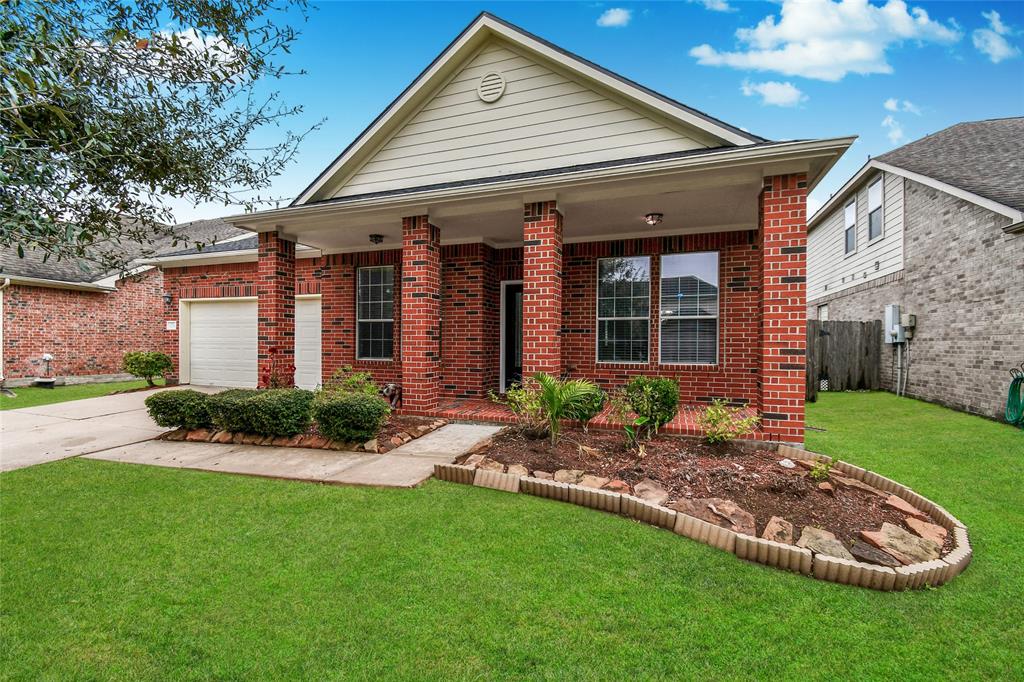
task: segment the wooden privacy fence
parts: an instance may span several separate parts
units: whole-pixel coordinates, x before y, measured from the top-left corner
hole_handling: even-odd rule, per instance
[[[816,398],[823,379],[827,379],[828,391],[861,390],[876,390],[880,388],[882,331],[882,322],[878,320],[866,322],[850,321],[825,321],[809,320],[807,326],[807,346],[806,399],[813,402]]]

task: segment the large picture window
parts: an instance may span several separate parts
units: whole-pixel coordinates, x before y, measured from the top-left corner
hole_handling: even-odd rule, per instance
[[[598,325],[597,362],[645,363],[649,361],[650,287],[650,257],[617,257],[600,259],[598,263],[598,300],[597,321]]]
[[[357,270],[357,355],[358,359],[377,360],[390,360],[393,356],[394,267],[390,266],[361,268]]]
[[[660,360],[662,364],[716,364],[718,356],[719,277],[719,260],[717,251],[662,256],[660,280]]]
[[[883,192],[882,179],[880,178],[868,187],[868,237],[869,241],[873,240],[881,236],[883,232],[883,216],[882,212],[883,198]]]

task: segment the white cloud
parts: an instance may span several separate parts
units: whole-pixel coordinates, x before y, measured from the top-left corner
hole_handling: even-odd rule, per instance
[[[998,12],[993,10],[982,14],[989,22],[989,28],[975,30],[972,34],[972,40],[974,45],[978,50],[987,55],[994,64],[1021,55],[1021,50],[1009,42],[1006,37],[1015,33],[1002,20]]]
[[[621,8],[613,8],[605,11],[597,20],[597,25],[603,27],[622,27],[626,26],[630,23],[633,11]]]
[[[745,80],[741,85],[741,91],[746,96],[760,95],[762,99],[762,104],[784,107],[793,107],[807,99],[806,95],[790,82],[783,82],[771,81],[759,83],[755,83]]]
[[[900,142],[904,137],[904,132],[901,124],[891,115],[887,115],[881,124],[883,128],[888,129],[887,136],[891,143],[896,144]]]
[[[922,113],[921,108],[908,100],[901,100],[898,98],[889,98],[884,102],[883,106],[887,111],[911,113],[915,115],[921,115]]]
[[[728,0],[687,0],[692,4],[701,4],[706,9],[710,11],[721,12],[734,12],[738,10],[729,4]]]
[[[736,34],[741,47],[735,51],[719,51],[707,43],[693,48],[689,52],[701,65],[724,66],[746,70],[773,71],[789,75],[837,82],[849,73],[868,74],[893,72],[886,58],[887,49],[908,40],[948,44],[958,41],[963,36],[954,24],[944,24],[931,19],[926,11],[917,7],[909,8],[903,0],[889,0],[880,7],[865,0],[782,0],[780,18],[770,14],[752,28],[740,28]]]

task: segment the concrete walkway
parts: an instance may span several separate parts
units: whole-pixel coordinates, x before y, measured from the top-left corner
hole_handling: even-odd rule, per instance
[[[144,401],[155,391],[139,391],[134,392],[10,410],[0,411],[0,472],[85,454],[154,438],[165,430],[152,422],[146,411]],[[216,392],[215,388],[196,388],[208,392]]]
[[[225,444],[174,442],[155,440],[127,445],[85,455],[89,459],[223,472],[326,483],[392,487],[412,487],[431,477],[435,463],[449,463],[480,441],[495,434],[501,427],[489,425],[449,424],[423,437],[401,446],[383,455],[308,449]]]

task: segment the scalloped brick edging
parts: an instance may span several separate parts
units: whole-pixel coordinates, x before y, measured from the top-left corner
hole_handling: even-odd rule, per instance
[[[618,514],[665,529],[733,554],[741,559],[810,576],[820,580],[884,591],[894,591],[942,585],[960,574],[971,561],[972,551],[966,527],[945,509],[901,484],[862,468],[842,461],[834,461],[833,470],[895,496],[929,513],[954,536],[954,548],[944,557],[926,562],[891,568],[814,553],[807,549],[741,534],[682,513],[653,504],[635,496],[542,479],[452,464],[435,464],[435,476],[442,480],[511,492],[528,494]],[[780,456],[816,461],[833,462],[832,458],[781,444],[778,449]]]

